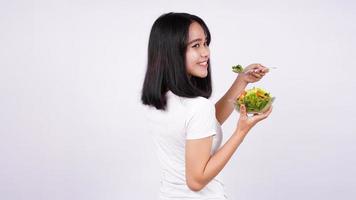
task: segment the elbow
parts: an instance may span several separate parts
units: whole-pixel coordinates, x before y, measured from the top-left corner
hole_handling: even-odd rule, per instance
[[[204,186],[196,181],[188,181],[186,182],[189,189],[195,192],[198,192],[203,189]]]

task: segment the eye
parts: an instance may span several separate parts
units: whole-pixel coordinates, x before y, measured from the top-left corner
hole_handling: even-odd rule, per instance
[[[200,44],[198,43],[196,44],[195,44],[191,47],[195,48],[199,48],[200,46]]]

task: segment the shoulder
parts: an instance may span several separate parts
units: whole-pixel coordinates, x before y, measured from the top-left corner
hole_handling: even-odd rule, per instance
[[[202,112],[206,112],[210,111],[211,112],[215,112],[215,107],[212,101],[206,98],[202,97],[198,97],[194,98],[190,98],[186,100],[186,106],[188,110],[189,110],[191,114]]]
[[[213,106],[213,105],[212,101],[204,97],[195,97],[197,98],[193,98],[191,104],[194,105],[195,108],[205,107],[209,107]]]
[[[215,106],[213,102],[209,99],[200,96],[192,98],[182,97],[176,95],[171,92],[168,92],[168,98],[169,104],[177,106],[178,103],[179,105],[179,107],[189,113],[194,113],[200,110],[206,110],[215,109]]]

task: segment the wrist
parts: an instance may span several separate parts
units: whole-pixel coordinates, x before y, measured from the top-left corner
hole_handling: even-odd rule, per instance
[[[236,79],[236,82],[238,82],[238,84],[244,85],[246,87],[247,86],[249,82],[246,80],[243,79],[245,78],[241,75],[238,75]]]

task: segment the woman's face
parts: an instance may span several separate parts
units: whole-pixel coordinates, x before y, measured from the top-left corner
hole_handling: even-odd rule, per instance
[[[188,75],[197,77],[204,78],[208,75],[208,62],[210,55],[210,51],[207,42],[204,30],[203,29],[198,22],[194,22],[189,26],[189,31],[188,44],[186,52],[186,66]]]

